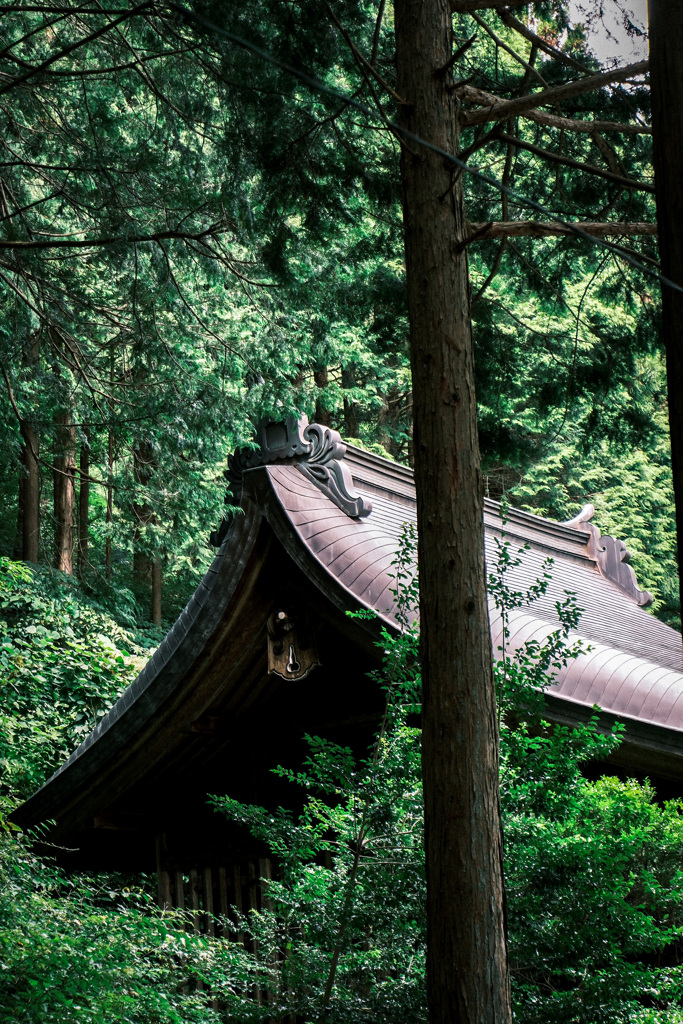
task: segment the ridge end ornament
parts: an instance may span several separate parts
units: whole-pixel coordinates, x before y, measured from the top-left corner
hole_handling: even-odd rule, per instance
[[[307,424],[302,429],[302,437],[310,444],[310,451],[303,457],[296,460],[297,467],[302,474],[313,483],[336,505],[351,518],[365,518],[372,513],[372,504],[361,495],[353,491],[354,485],[351,473],[344,461],[346,447],[337,431],[329,427],[315,423]]]
[[[594,505],[586,504],[574,518],[561,524],[588,535],[588,556],[596,562],[600,573],[614,584],[640,607],[648,607],[654,602],[653,595],[639,588],[635,572],[629,563],[631,557],[626,545],[622,540],[608,535],[602,535],[600,529],[590,521],[595,512]]]
[[[284,461],[292,463],[339,508],[351,518],[363,518],[371,513],[373,504],[355,492],[352,475],[344,461],[346,446],[337,430],[315,423],[309,423],[307,417],[296,418],[292,416],[280,421],[264,419],[255,427],[254,447],[242,446],[228,456],[228,469],[223,473],[228,485],[224,501],[227,505],[236,506],[240,503],[244,473],[252,469]],[[220,547],[234,519],[234,513],[227,512],[218,530],[210,534],[210,545]]]
[[[255,427],[254,446],[243,446],[228,455],[228,467],[223,474],[228,484],[223,503],[232,506],[238,506],[241,499],[243,476],[246,471],[283,460],[292,459],[306,454],[311,446],[302,438],[302,430],[308,421],[291,416],[284,420],[262,419]],[[215,547],[220,547],[234,519],[234,513],[231,511],[226,513],[218,529],[210,534],[210,544]]]

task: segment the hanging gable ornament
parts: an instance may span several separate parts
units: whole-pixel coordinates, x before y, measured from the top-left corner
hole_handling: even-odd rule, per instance
[[[305,678],[313,669],[321,664],[315,643],[312,627],[306,616],[294,617],[280,608],[269,617],[267,625],[268,647],[268,672],[288,681],[293,681]]]
[[[353,491],[354,485],[350,471],[344,460],[346,448],[338,432],[329,427],[314,423],[309,424],[307,418],[290,417],[283,421],[263,420],[256,426],[254,447],[241,447],[228,457],[228,468],[224,475],[229,483],[224,503],[237,507],[241,498],[243,476],[246,471],[279,462],[292,464],[350,518],[365,518],[372,512],[372,503]],[[220,546],[234,517],[229,513],[217,531],[212,532],[210,540],[212,545]]]

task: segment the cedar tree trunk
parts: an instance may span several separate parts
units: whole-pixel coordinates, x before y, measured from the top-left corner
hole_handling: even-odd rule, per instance
[[[331,421],[330,411],[326,404],[326,399],[324,395],[318,395],[316,398],[315,413],[315,422],[329,426]],[[316,388],[327,389],[329,382],[328,366],[324,365],[319,365],[314,371],[314,381]]]
[[[457,247],[465,232],[461,184],[444,158],[408,141],[401,156],[412,375],[423,685],[423,766],[427,884],[427,964],[429,1012],[431,1024],[508,1024],[510,1015],[498,785],[498,743],[485,575],[482,484],[478,443],[467,258]],[[398,82],[403,127],[452,154],[458,151],[457,108],[449,74],[439,73],[453,52],[451,13],[447,0],[395,0],[395,22]]]
[[[344,420],[343,433],[348,437],[355,438],[359,436],[359,432],[357,410],[357,403],[350,397],[344,396]],[[351,390],[356,384],[355,373],[353,369],[342,367],[341,378],[341,385],[343,390]]]
[[[33,426],[27,423],[22,423],[22,433],[24,444],[22,455],[23,476],[20,480],[20,497],[22,544],[22,560],[37,564],[39,555],[40,519],[40,478],[38,458],[39,450],[39,435]]]
[[[680,227],[683,222],[683,3],[679,0],[649,0],[649,33],[653,142],[659,246],[662,273],[683,288],[683,234]],[[666,357],[670,433],[678,544],[679,581],[683,586],[683,413],[683,294],[662,283],[662,326]]]
[[[89,526],[90,472],[90,430],[85,427],[83,440],[80,449],[79,467],[80,471],[79,478],[78,537],[78,558],[79,574],[83,576],[88,560]]]
[[[160,557],[152,559],[141,545],[140,540],[146,526],[154,524],[156,519],[153,509],[145,502],[136,502],[133,507],[136,524],[135,528],[133,568],[135,577],[139,583],[151,583],[151,619],[154,624],[161,624],[162,614],[161,596],[162,592],[162,569]],[[148,484],[154,472],[155,466],[152,448],[148,443],[142,442],[134,452],[134,473],[136,481],[144,486]]]
[[[68,574],[73,574],[74,533],[75,521],[75,456],[76,434],[71,411],[56,414],[55,420],[56,430],[54,465],[54,500],[55,546],[54,560],[56,568]]]

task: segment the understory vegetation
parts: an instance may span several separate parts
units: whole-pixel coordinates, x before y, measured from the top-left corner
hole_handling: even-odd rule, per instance
[[[302,815],[243,805],[220,793],[212,798],[216,811],[244,823],[269,846],[280,868],[260,912],[230,916],[223,939],[196,932],[189,914],[158,912],[151,879],[65,874],[31,851],[30,840],[5,820],[8,810],[37,786],[100,716],[143,663],[150,638],[127,631],[62,580],[4,560],[1,573],[2,637],[3,828],[0,845],[0,1020],[41,1024],[121,1021],[135,1024],[285,1021],[292,1018],[336,1024],[424,1022],[425,895],[419,730],[415,726],[420,686],[416,631],[384,637],[385,663],[378,678],[386,693],[385,723],[365,759],[320,738],[309,737],[309,755],[302,768],[273,767],[306,795]],[[597,719],[575,729],[544,724],[542,692],[549,673],[580,652],[568,638],[580,612],[567,600],[559,629],[544,643],[510,654],[503,643],[496,669],[501,721],[501,796],[504,820],[509,948],[516,1019],[534,1024],[631,1024],[678,1024],[683,1018],[683,806],[680,801],[658,802],[649,784],[607,776],[591,782],[581,772],[587,762],[603,761],[620,742],[619,732],[603,733]],[[534,600],[509,589],[505,573],[524,555],[501,543],[489,585],[504,622],[520,601]],[[404,607],[415,598],[415,582],[399,560],[397,594]]]

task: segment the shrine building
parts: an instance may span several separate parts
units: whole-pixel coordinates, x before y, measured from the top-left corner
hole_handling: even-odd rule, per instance
[[[268,807],[292,806],[292,786],[271,772],[278,765],[297,768],[307,752],[303,734],[320,735],[365,752],[383,712],[383,692],[370,673],[381,665],[381,629],[397,630],[395,559],[405,522],[415,521],[416,505],[412,470],[344,443],[330,427],[293,421],[260,425],[255,449],[240,449],[229,461],[229,504],[240,507],[213,538],[219,551],[191,600],[142,672],[74,753],[12,817],[24,828],[37,828],[66,868],[158,872],[160,904],[221,914],[231,905],[257,907],[261,898],[258,880],[271,872],[269,852],[207,805],[208,794],[222,794]],[[588,508],[564,525],[509,508],[503,521],[497,502],[483,503],[489,564],[503,536],[516,547],[528,546],[511,576],[511,586],[524,592],[542,573],[548,556],[553,559],[546,595],[511,614],[511,646],[547,637],[558,625],[556,603],[572,592],[582,613],[576,632],[587,650],[563,669],[545,694],[547,720],[568,725],[586,722],[598,704],[605,729],[618,721],[625,727],[624,740],[607,765],[595,769],[650,778],[662,796],[683,795],[683,667],[680,635],[646,611],[652,596],[639,589],[623,542],[601,534]],[[501,619],[491,607],[493,651],[501,643]],[[372,610],[374,617],[349,617],[347,612]]]

